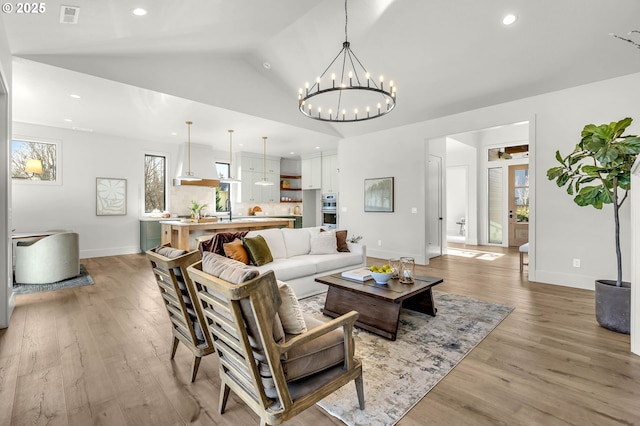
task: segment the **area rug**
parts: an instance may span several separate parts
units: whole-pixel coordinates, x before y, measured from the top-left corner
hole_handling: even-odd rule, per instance
[[[67,288],[89,285],[93,285],[94,281],[82,264],[80,266],[80,274],[75,277],[57,282],[44,284],[19,284],[14,282],[13,289],[14,294],[19,295],[42,292]]]
[[[319,406],[348,425],[394,425],[442,379],[511,312],[513,308],[467,297],[434,291],[438,312],[436,317],[402,309],[397,340],[391,341],[358,328],[354,330],[356,357],[362,361],[365,396],[365,410],[359,410],[355,385],[351,383],[319,402]],[[325,322],[331,320],[320,312],[324,304],[325,294],[299,300],[304,311]]]

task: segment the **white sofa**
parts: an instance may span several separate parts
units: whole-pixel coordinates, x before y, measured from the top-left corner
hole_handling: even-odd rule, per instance
[[[327,290],[327,286],[314,281],[315,277],[323,276],[360,267],[366,265],[366,246],[360,244],[348,243],[349,252],[335,252],[328,254],[311,254],[313,248],[312,239],[321,233],[320,227],[312,228],[284,228],[250,231],[245,237],[254,237],[261,234],[266,241],[274,261],[258,267],[260,274],[272,269],[277,279],[286,282],[295,292],[299,299],[322,293]]]

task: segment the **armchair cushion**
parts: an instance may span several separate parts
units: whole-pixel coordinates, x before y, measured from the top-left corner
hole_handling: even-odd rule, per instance
[[[303,333],[307,331],[307,328],[304,317],[297,298],[292,288],[285,282],[278,280],[277,279],[280,296],[282,300],[282,304],[278,310],[278,314],[285,333],[294,335]]]

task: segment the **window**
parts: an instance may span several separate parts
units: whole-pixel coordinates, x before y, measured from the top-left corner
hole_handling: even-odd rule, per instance
[[[219,187],[216,190],[216,211],[229,211],[230,207],[229,198],[230,184],[221,182]],[[224,179],[229,178],[230,170],[230,163],[224,163],[216,162],[216,169],[219,179]]]
[[[166,199],[166,157],[158,155],[145,154],[144,165],[145,199],[145,213],[150,213],[155,210],[160,211],[165,211],[167,206]]]
[[[13,139],[11,145],[11,176],[15,181],[28,182],[43,182],[56,184],[61,181],[61,175],[59,166],[60,162],[59,142],[50,142],[21,139]]]

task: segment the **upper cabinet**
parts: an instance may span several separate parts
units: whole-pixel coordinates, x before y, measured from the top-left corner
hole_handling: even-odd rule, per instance
[[[266,157],[266,173],[264,168],[265,164],[264,157],[258,154],[242,152],[239,156],[240,158],[240,178],[242,183],[241,188],[241,201],[247,203],[258,203],[279,202],[280,167],[280,157]],[[256,185],[255,183],[265,177],[275,185],[267,186]]]
[[[337,158],[337,154],[331,154],[327,155],[322,155],[322,193],[329,194],[334,193],[338,193],[338,175]]]
[[[302,189],[306,190],[309,189],[321,189],[322,185],[322,157],[318,154],[317,156],[309,157],[302,159]]]

